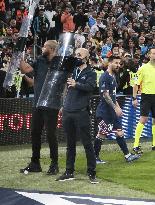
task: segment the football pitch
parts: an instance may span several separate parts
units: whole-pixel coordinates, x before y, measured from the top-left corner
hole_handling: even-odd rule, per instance
[[[101,158],[108,162],[105,164],[101,164],[97,165],[97,177],[100,183],[94,185],[90,184],[86,175],[86,160],[84,151],[82,146],[80,145],[77,146],[76,168],[75,175],[76,180],[65,182],[59,182],[55,181],[57,176],[51,176],[45,175],[50,163],[49,154],[49,150],[48,145],[44,144],[42,145],[41,156],[41,165],[44,172],[38,173],[30,173],[26,175],[19,173],[20,169],[25,167],[30,162],[31,152],[31,145],[20,145],[4,146],[0,146],[0,187],[7,188],[20,189],[44,191],[63,192],[67,193],[90,194],[103,196],[128,197],[132,198],[151,199],[155,199],[155,151],[151,151],[151,142],[144,142],[141,144],[144,151],[144,153],[140,159],[134,162],[130,163],[125,162],[123,155],[119,149],[117,144],[113,143],[107,144],[102,146]],[[65,157],[66,147],[60,144],[59,147],[59,166],[60,172],[58,176],[65,171]],[[129,149],[132,150],[132,144],[128,142]]]

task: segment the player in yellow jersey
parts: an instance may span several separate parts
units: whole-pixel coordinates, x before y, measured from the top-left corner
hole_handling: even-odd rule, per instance
[[[142,153],[141,147],[139,145],[140,138],[145,124],[148,120],[148,116],[150,111],[152,114],[152,133],[153,137],[152,150],[155,150],[155,47],[151,47],[149,51],[149,55],[150,61],[142,66],[138,71],[137,74],[138,78],[136,83],[134,87],[133,88],[133,99],[132,103],[135,108],[138,104],[137,97],[136,99],[138,88],[139,85],[141,88],[141,93],[140,112],[140,118],[136,128],[135,135],[134,147],[133,148],[134,152],[139,153],[139,154]]]

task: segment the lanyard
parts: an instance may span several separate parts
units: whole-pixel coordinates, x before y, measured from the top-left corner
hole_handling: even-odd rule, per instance
[[[77,80],[82,71],[78,68],[76,70],[75,76],[75,80]]]

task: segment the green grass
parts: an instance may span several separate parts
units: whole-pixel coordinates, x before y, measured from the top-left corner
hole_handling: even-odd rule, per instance
[[[97,165],[97,176],[100,182],[99,184],[95,185],[90,184],[86,175],[86,161],[84,151],[81,146],[77,146],[76,170],[75,174],[76,180],[67,182],[56,182],[55,180],[56,176],[47,176],[46,173],[50,162],[49,155],[49,150],[47,145],[43,145],[41,152],[42,156],[41,161],[43,172],[41,173],[29,173],[28,175],[20,174],[18,169],[25,167],[30,160],[31,154],[31,145],[11,146],[0,146],[0,157],[1,161],[0,166],[0,187],[20,189],[39,190],[59,192],[67,192],[87,194],[92,194],[106,196],[110,196],[131,197],[136,198],[155,199],[155,156],[154,158],[155,152],[151,150],[151,142],[143,142],[142,145],[144,152],[143,156],[139,160],[132,163],[126,163],[122,154],[116,144],[110,144],[102,146],[102,150],[101,157],[108,162],[104,164]],[[59,158],[60,174],[64,172],[65,168],[65,147],[59,145]],[[129,143],[130,150],[132,144]]]

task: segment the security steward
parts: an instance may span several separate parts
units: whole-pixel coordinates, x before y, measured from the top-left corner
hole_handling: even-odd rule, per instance
[[[92,93],[96,86],[96,74],[91,68],[88,64],[89,55],[89,51],[84,48],[78,48],[75,52],[76,62],[76,66],[74,70],[71,78],[68,78],[67,85],[68,88],[64,99],[63,108],[63,119],[62,117],[64,131],[67,138],[66,164],[66,170],[63,175],[56,179],[56,181],[63,181],[70,180],[74,179],[74,168],[76,153],[76,136],[80,137],[85,150],[87,161],[87,172],[89,179],[90,183],[98,183],[96,179],[96,163],[95,154],[91,140],[90,129],[90,118],[88,109],[89,105],[90,98],[92,95]]]

